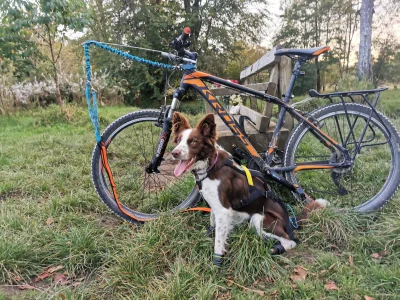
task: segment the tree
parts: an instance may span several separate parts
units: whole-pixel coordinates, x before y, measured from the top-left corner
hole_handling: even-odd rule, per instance
[[[360,13],[360,39],[359,52],[357,73],[359,80],[365,79],[366,80],[371,81],[373,76],[372,73],[372,60],[371,56],[372,38],[372,19],[374,11],[374,0],[362,0],[361,8]]]
[[[226,69],[226,62],[241,50],[237,42],[242,40],[248,43],[254,43],[258,41],[262,29],[267,19],[267,0],[221,0],[217,1],[195,0],[178,0],[172,1],[150,0],[117,0],[113,1],[97,0],[89,0],[94,22],[90,27],[87,38],[142,47],[168,51],[168,44],[171,39],[181,34],[183,28],[188,25],[192,30],[192,45],[190,49],[199,53],[199,65],[201,69],[225,77]],[[163,72],[154,68],[136,64],[121,64],[121,58],[97,51],[93,51],[93,63],[98,70],[105,67],[117,78],[125,78],[128,83],[127,89],[131,91],[126,97],[128,102],[135,103],[135,97],[140,94],[144,98],[160,99],[162,96],[161,92],[165,85],[165,77]],[[143,56],[150,59],[159,60],[159,56],[133,50],[132,54]],[[250,9],[257,4],[257,10]]]
[[[59,82],[59,71],[57,68],[57,63],[60,57],[64,43],[68,40],[67,33],[70,31],[80,31],[88,21],[85,11],[85,4],[83,0],[5,0],[2,8],[7,8],[7,13],[3,19],[3,23],[7,24],[11,29],[14,38],[18,38],[26,40],[27,36],[21,36],[21,32],[28,30],[31,34],[29,40],[34,40],[39,45],[39,49],[47,49],[42,52],[42,57],[46,58],[51,64],[57,91],[56,99],[58,104],[62,107],[64,102],[61,97]]]
[[[283,25],[282,28],[275,38],[275,44],[281,44],[285,47],[309,48],[324,45],[331,45],[332,49],[329,54],[319,58],[314,64],[308,64],[305,66],[306,74],[315,73],[316,76],[301,78],[296,85],[296,92],[305,92],[307,88],[314,85],[317,90],[325,89],[327,83],[331,84],[333,79],[330,77],[334,68],[335,79],[338,74],[341,79],[345,73],[351,72],[351,53],[354,49],[354,36],[359,24],[358,4],[358,0],[283,0],[281,5],[284,13],[281,17]]]

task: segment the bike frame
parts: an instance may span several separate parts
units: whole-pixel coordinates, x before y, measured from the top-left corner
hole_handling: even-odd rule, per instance
[[[278,98],[220,78],[207,73],[195,70],[186,71],[181,80],[179,89],[174,92],[173,100],[171,105],[165,113],[163,121],[163,130],[158,143],[157,150],[152,161],[145,171],[150,172],[157,172],[171,134],[172,122],[173,113],[178,109],[180,101],[188,89],[192,88],[198,92],[209,104],[255,161],[266,177],[283,185],[303,198],[310,200],[308,196],[299,185],[291,183],[277,172],[285,172],[318,169],[331,169],[337,167],[345,168],[352,166],[353,160],[350,156],[347,149],[320,130],[313,122],[302,115],[289,105],[290,99],[296,79],[300,74],[300,67],[306,61],[298,60],[295,65],[287,91],[283,100]],[[204,81],[214,83],[218,83],[240,92],[254,96],[264,101],[278,105],[281,109],[269,146],[265,154],[265,160],[263,160],[236,122],[227,112],[205,84]],[[335,163],[327,161],[323,161],[304,163],[295,166],[275,167],[270,166],[275,151],[277,147],[277,141],[278,135],[283,125],[284,117],[286,113],[307,125],[312,133],[325,147],[329,148],[332,153],[339,151],[343,156],[344,160],[339,163]]]

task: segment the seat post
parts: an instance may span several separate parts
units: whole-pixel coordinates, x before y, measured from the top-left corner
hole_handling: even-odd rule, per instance
[[[289,103],[291,99],[291,97],[295,82],[299,74],[301,65],[305,62],[303,61],[301,58],[296,61],[292,74],[287,90],[285,94],[284,102],[287,103]]]

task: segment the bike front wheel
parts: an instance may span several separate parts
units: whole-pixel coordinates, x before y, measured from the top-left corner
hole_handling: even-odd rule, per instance
[[[133,223],[139,223],[157,218],[162,213],[189,208],[197,204],[200,199],[200,195],[191,174],[177,178],[173,176],[173,171],[178,161],[172,159],[170,153],[173,148],[172,142],[168,144],[158,173],[147,173],[145,169],[151,161],[155,152],[162,128],[155,126],[161,111],[153,110],[143,110],[130,113],[118,119],[106,128],[102,136],[104,142],[107,149],[108,162],[113,175],[119,200],[124,209],[129,215],[120,210],[114,198],[111,186],[101,159],[100,149],[96,144],[92,157],[92,179],[96,190],[101,199],[113,213],[122,218]]]
[[[314,198],[323,198],[330,201],[335,207],[352,208],[361,212],[371,212],[381,207],[393,196],[399,185],[400,177],[400,159],[399,144],[400,140],[398,132],[391,122],[382,114],[373,112],[371,108],[363,105],[352,103],[333,104],[317,109],[310,114],[315,125],[327,135],[339,143],[348,150],[354,161],[353,166],[349,168],[344,168],[301,170],[288,172],[287,177],[291,182],[301,185],[307,193]],[[337,152],[333,153],[315,138],[306,124],[301,122],[296,127],[291,134],[285,147],[284,166],[295,166],[308,165],[319,162],[329,162],[340,163],[343,159],[342,155]]]

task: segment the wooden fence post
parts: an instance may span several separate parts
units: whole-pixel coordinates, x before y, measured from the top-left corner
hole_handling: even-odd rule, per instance
[[[288,87],[290,82],[292,71],[291,64],[291,60],[289,57],[283,56],[282,55],[281,60],[279,66],[279,93],[278,97],[282,99],[282,95],[286,93]],[[292,116],[287,113],[284,118],[283,127],[288,128],[286,129],[292,130],[294,126],[294,121],[292,117]]]
[[[274,96],[276,92],[278,86],[279,76],[279,66],[277,63],[272,69],[270,74],[270,78],[267,90],[266,91],[267,94]],[[263,115],[267,116],[270,120],[272,115],[273,103],[267,102],[265,102],[263,111]]]

